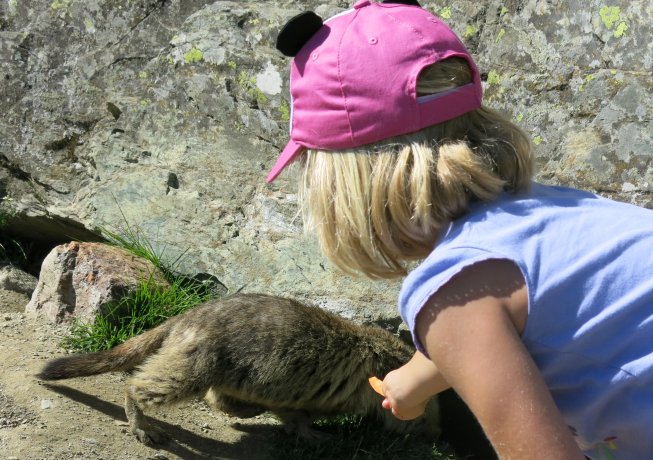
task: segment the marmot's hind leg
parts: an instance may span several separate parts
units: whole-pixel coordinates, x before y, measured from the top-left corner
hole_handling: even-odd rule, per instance
[[[125,410],[131,432],[135,435],[140,442],[148,446],[165,443],[168,439],[168,436],[161,430],[152,426],[134,400],[130,395],[128,390],[125,396]]]
[[[205,396],[205,400],[212,409],[223,412],[229,415],[240,418],[250,418],[261,414],[266,411],[266,408],[256,404],[249,403],[243,400],[223,394],[211,387]]]
[[[279,410],[275,410],[274,413],[280,418],[284,425],[284,430],[289,434],[294,433],[306,440],[310,442],[320,442],[328,440],[332,438],[331,434],[319,430],[311,427],[313,418],[303,411],[295,410],[287,410],[283,411]]]
[[[128,380],[128,390],[130,395],[141,409],[145,409],[151,406],[168,405],[196,398],[202,398],[210,387],[211,370],[202,368],[195,353],[196,347],[193,343],[182,343],[165,346],[157,353],[148,358]]]
[[[127,381],[127,391],[125,407],[131,430],[143,444],[149,444],[162,442],[166,436],[162,432],[153,428],[147,421],[142,411],[152,406],[168,405],[188,400],[194,398],[200,398],[206,394],[209,384],[203,379],[207,377],[207,372],[197,372],[193,347],[188,344],[185,348],[183,343],[170,347],[164,347],[156,354],[151,356]]]

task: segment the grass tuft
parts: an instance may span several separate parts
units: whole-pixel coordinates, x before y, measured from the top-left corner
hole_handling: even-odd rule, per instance
[[[217,297],[219,293],[211,286],[177,272],[175,268],[185,253],[177,257],[170,263],[166,263],[165,248],[160,249],[142,234],[141,230],[132,226],[126,225],[124,232],[120,233],[102,229],[103,234],[111,244],[122,248],[137,256],[150,261],[165,277],[169,285],[163,286],[152,277],[138,283],[134,291],[119,300],[98,315],[93,323],[84,323],[78,320],[74,320],[68,336],[63,339],[62,346],[67,349],[78,352],[94,352],[108,349],[123,342],[132,337],[160,324],[171,317],[180,314],[201,303]]]
[[[0,262],[7,262],[20,268],[25,268],[29,265],[30,259],[30,245],[26,244],[15,238],[11,238],[4,235],[0,235]]]
[[[23,268],[27,266],[29,262],[28,254],[29,250],[22,242],[15,238],[8,236],[6,232],[2,231],[5,227],[9,226],[16,216],[16,211],[10,202],[14,201],[6,195],[0,199],[0,263],[5,264],[7,263],[13,265]]]
[[[162,286],[151,279],[138,284],[134,292],[118,301],[103,313],[98,315],[93,323],[86,324],[78,320],[73,321],[69,335],[62,340],[62,347],[79,352],[91,352],[109,349],[132,337],[160,324],[169,318],[184,312],[198,304],[213,298],[213,294],[205,289],[204,285],[190,283],[185,279],[174,280],[170,286]]]
[[[166,261],[166,246],[159,247],[143,234],[141,229],[125,224],[124,228],[120,233],[109,230],[105,228],[101,228],[102,235],[107,239],[109,244],[125,249],[136,256],[142,258],[151,262],[155,267],[161,271],[169,282],[174,282],[180,275],[174,270],[185,255],[186,251],[181,254],[171,261]]]
[[[16,216],[16,211],[12,203],[13,199],[7,196],[5,196],[0,199],[0,229],[1,229],[9,225]]]

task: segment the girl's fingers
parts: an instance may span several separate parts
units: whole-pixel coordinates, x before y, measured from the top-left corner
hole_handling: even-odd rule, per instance
[[[424,412],[423,408],[420,407],[410,408],[407,409],[400,414],[393,406],[390,411],[395,417],[401,420],[412,420],[421,416]]]
[[[397,412],[395,408],[393,408],[390,402],[387,398],[382,401],[382,407],[387,410],[390,410],[393,416],[401,420],[405,418],[400,414]]]

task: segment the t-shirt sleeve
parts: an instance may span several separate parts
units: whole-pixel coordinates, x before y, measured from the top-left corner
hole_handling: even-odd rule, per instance
[[[406,277],[403,283],[399,299],[399,310],[403,320],[410,329],[413,341],[418,350],[428,356],[427,352],[417,337],[415,325],[416,319],[419,313],[429,299],[434,294],[444,285],[465,268],[482,261],[493,259],[507,259],[505,255],[490,252],[479,248],[469,247],[459,247],[440,251],[437,249]]]

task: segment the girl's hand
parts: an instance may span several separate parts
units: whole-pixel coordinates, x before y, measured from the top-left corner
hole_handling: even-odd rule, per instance
[[[387,374],[383,382],[383,388],[385,396],[382,406],[393,413],[398,419],[407,420],[416,418],[423,414],[430,398],[435,394],[448,388],[448,384],[443,379],[432,361],[420,352],[416,352],[412,359],[402,367]]]
[[[400,420],[411,420],[421,416],[424,412],[429,401],[427,398],[427,400],[412,406],[407,405],[394,399],[391,395],[388,395],[381,404],[383,408],[392,412],[392,414]]]
[[[382,403],[382,406],[384,409],[391,410],[391,413],[397,418],[401,420],[411,420],[419,417],[424,414],[427,405],[429,400],[424,401],[424,402],[412,407],[399,406],[396,402],[393,404],[390,398],[385,398]]]

